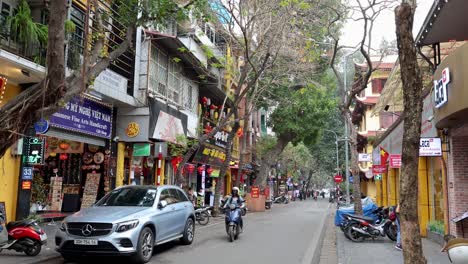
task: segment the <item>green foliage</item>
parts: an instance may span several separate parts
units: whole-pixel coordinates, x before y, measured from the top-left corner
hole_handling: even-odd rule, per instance
[[[181,59],[177,57],[173,57],[172,60],[176,63],[178,63],[182,61]]]
[[[43,218],[36,214],[31,214],[27,217],[23,219],[28,220],[33,220],[37,222],[38,223],[39,223],[43,222]]]
[[[296,145],[297,143],[302,142],[307,145],[311,145],[316,142],[320,130],[330,117],[332,112],[337,106],[337,100],[331,95],[329,90],[322,89],[310,84],[305,87],[294,91],[289,91],[289,96],[286,96],[288,88],[281,92],[285,94],[284,99],[272,113],[268,124],[279,137],[283,137],[292,138],[292,143]]]
[[[428,224],[428,229],[432,232],[439,234],[444,235],[445,231],[445,226],[443,221],[435,220],[431,220]]]
[[[186,136],[181,134],[176,136],[176,143],[168,142],[169,154],[170,156],[175,157],[182,156],[186,153],[188,149],[194,145],[196,140],[194,139],[187,138]]]
[[[39,203],[44,204],[47,200],[47,196],[45,190],[47,189],[43,179],[40,175],[36,175],[38,176],[33,177],[31,195],[31,203]]]
[[[215,58],[215,57],[214,53],[212,49],[206,45],[201,45],[201,49],[202,49],[209,60]]]
[[[70,20],[66,20],[65,23],[65,31],[67,34],[71,34],[71,33],[75,32],[76,28],[76,26],[74,22]]]
[[[33,51],[38,48],[39,45],[44,47],[47,43],[48,37],[48,30],[47,26],[33,21],[30,8],[26,0],[21,0],[18,5],[16,14],[7,18],[7,28],[9,28],[13,39],[14,40],[20,43],[25,51]]]
[[[257,153],[260,157],[268,153],[275,147],[277,140],[275,137],[267,135],[268,136],[264,136],[259,139],[259,142],[257,142]]]

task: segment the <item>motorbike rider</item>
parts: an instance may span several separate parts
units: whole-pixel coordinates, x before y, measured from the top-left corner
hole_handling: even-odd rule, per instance
[[[231,205],[229,204],[235,204],[241,206],[243,206],[245,202],[243,198],[241,197],[239,193],[240,191],[238,187],[233,187],[231,191],[231,195],[226,198],[223,208],[227,208]],[[239,215],[240,219],[240,226],[242,230],[243,228],[243,220],[241,214]]]

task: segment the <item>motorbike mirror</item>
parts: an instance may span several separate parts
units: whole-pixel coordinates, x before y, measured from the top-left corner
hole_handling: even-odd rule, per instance
[[[159,202],[158,207],[159,209],[163,209],[164,208],[168,205],[167,201],[163,200]]]

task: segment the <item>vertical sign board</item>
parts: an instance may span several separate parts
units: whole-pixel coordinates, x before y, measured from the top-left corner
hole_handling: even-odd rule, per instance
[[[33,173],[33,166],[43,164],[44,160],[45,138],[35,137],[36,132],[32,126],[26,133],[27,135],[23,140],[22,152],[22,156],[20,168],[20,172],[18,186],[18,194],[16,214],[16,219],[23,219],[29,215],[31,192]]]
[[[259,187],[252,187],[251,190],[251,198],[259,198],[260,192],[260,191]]]

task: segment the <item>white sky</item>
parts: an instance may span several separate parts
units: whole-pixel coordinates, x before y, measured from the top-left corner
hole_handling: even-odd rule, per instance
[[[385,39],[389,42],[396,39],[395,30],[394,10],[385,10],[379,15],[374,24],[374,29],[372,33],[372,48],[378,48],[382,40]],[[363,27],[361,23],[350,20],[348,21],[343,28],[340,45],[354,46],[362,40],[363,32]],[[419,31],[421,26],[425,19],[428,12],[434,1],[435,0],[417,0],[418,4],[415,15],[413,34],[415,39]]]

